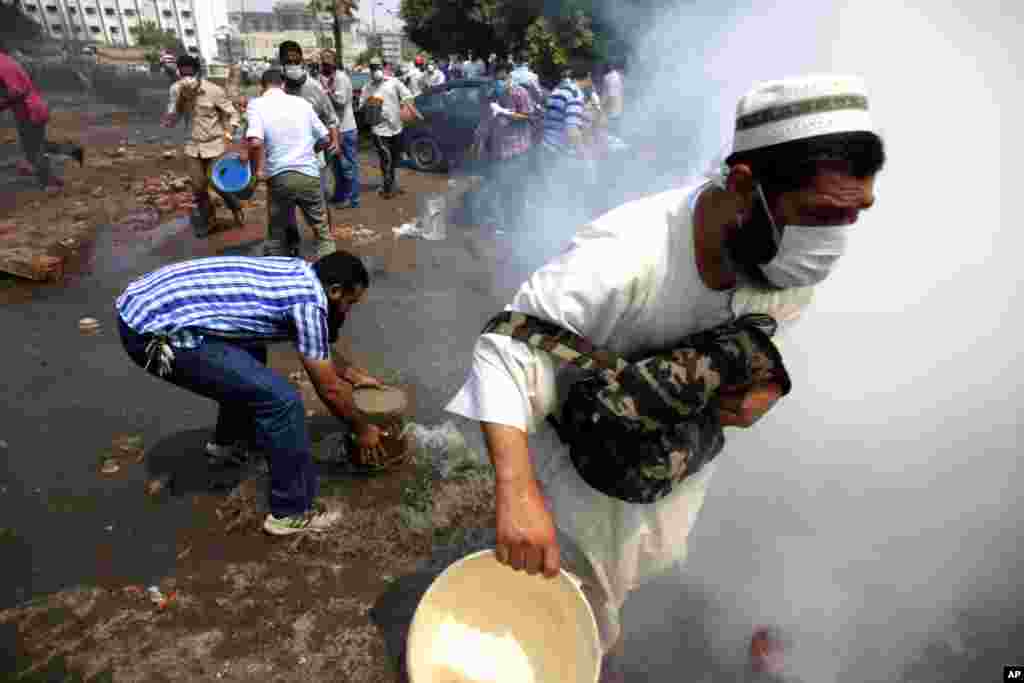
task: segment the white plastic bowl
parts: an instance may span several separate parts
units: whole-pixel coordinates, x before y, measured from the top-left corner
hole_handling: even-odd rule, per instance
[[[576,579],[563,570],[556,579],[529,575],[500,564],[493,550],[485,550],[463,557],[438,576],[421,599],[412,621],[407,644],[407,668],[411,683],[596,683],[600,677],[601,652],[598,628],[593,612]]]

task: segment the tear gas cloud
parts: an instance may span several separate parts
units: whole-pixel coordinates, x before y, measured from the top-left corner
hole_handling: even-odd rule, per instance
[[[1021,378],[1014,327],[1019,327],[1019,230],[1010,224],[1011,152],[1021,149],[1019,131],[1002,120],[1020,109],[1018,11],[1010,2],[976,2],[965,8],[920,0],[899,4],[873,0],[815,3],[785,0],[771,3],[692,2],[664,9],[648,32],[635,34],[627,72],[627,131],[639,145],[656,148],[655,158],[635,160],[596,189],[599,194],[655,192],[696,178],[731,142],[736,102],[755,82],[814,72],[857,73],[866,79],[876,124],[887,144],[888,163],[876,182],[877,205],[860,218],[840,268],[820,287],[815,305],[782,345],[795,390],[752,431],[731,431],[684,569],[636,595],[625,609],[628,659],[651,680],[676,680],[684,669],[696,680],[731,680],[753,623],[780,623],[798,634],[792,665],[807,681],[988,680],[1019,652],[1024,588],[1011,567],[1023,565],[1019,465]],[[570,209],[549,207],[537,216],[521,260],[534,268],[558,250],[575,230]],[[610,0],[602,11],[617,21],[628,22],[627,8]]]

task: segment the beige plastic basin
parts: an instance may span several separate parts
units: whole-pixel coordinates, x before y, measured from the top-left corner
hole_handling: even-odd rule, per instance
[[[411,683],[597,683],[600,673],[601,652],[597,622],[577,580],[564,571],[554,580],[513,570],[499,563],[491,549],[466,556],[446,569],[432,584],[421,600],[414,615],[407,644],[407,667]]]

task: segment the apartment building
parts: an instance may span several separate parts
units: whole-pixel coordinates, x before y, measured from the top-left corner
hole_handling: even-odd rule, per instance
[[[13,0],[26,15],[39,23],[46,35],[54,40],[105,44],[115,46],[132,46],[136,43],[130,29],[143,21],[154,21],[160,28],[172,30],[181,40],[188,51],[207,60],[215,57],[218,52],[213,27],[227,23],[222,0]]]
[[[246,57],[258,59],[275,59],[280,43],[289,40],[297,42],[305,52],[312,54],[320,47],[333,47],[333,17],[329,14],[316,15],[308,10],[305,2],[277,2],[271,11],[228,11],[229,25],[238,32]],[[347,58],[359,52],[353,52],[359,44],[366,45],[358,32],[358,20],[346,19],[342,25],[344,53]]]

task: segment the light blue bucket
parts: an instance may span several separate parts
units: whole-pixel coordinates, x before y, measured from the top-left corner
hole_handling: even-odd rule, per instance
[[[253,177],[249,161],[243,161],[238,153],[232,152],[223,155],[210,167],[210,180],[216,188],[222,192],[234,195],[242,199],[250,199],[254,192]]]

